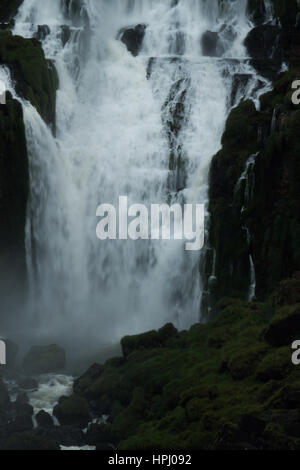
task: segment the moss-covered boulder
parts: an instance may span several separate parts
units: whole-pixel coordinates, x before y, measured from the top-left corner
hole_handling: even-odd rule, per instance
[[[26,373],[35,375],[36,374],[41,374],[60,371],[65,368],[66,358],[65,350],[61,347],[57,345],[53,344],[48,346],[32,346],[31,348],[25,356],[23,362],[23,366]]]
[[[53,414],[59,421],[61,425],[79,425],[83,427],[87,425],[90,419],[90,415],[89,406],[86,400],[82,397],[75,394],[69,397],[62,397],[57,405],[53,408]]]
[[[22,97],[28,100],[36,108],[47,124],[51,125],[54,131],[55,125],[56,103],[56,92],[58,85],[58,76],[52,62],[46,60],[41,44],[37,39],[26,39],[19,36],[13,36],[10,31],[0,31],[0,63],[8,66],[15,82],[15,88],[17,93]]]
[[[130,336],[123,337],[121,341],[122,351],[125,358],[134,351],[139,350],[160,347],[166,344],[171,340],[178,335],[178,331],[173,324],[168,324],[157,331],[154,330],[143,334]]]
[[[202,325],[197,324],[184,333],[175,335],[163,345],[153,338],[153,331],[149,335],[150,341],[145,348],[145,334],[135,336],[133,349],[123,358],[110,359],[103,365],[99,376],[87,374],[89,385],[78,392],[88,401],[90,408],[98,416],[104,412],[110,416],[110,425],[95,425],[87,434],[89,443],[103,449],[111,444],[116,445],[118,450],[136,450],[249,449],[300,449],[300,440],[297,427],[299,384],[298,369],[290,363],[292,352],[289,345],[279,348],[265,341],[264,333],[274,320],[278,306],[274,303],[245,302],[232,298],[225,298],[220,303],[220,314],[215,320]]]

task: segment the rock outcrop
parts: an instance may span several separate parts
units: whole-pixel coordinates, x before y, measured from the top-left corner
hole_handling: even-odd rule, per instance
[[[53,344],[48,346],[32,346],[31,348],[25,356],[23,362],[23,366],[26,373],[34,375],[60,371],[65,368],[66,359],[65,350],[61,347],[57,345]]]

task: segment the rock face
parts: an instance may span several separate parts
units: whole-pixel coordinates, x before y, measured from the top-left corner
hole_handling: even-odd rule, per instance
[[[261,97],[261,111],[257,112],[252,102],[243,102],[232,111],[228,119],[222,141],[222,150],[213,158],[210,173],[210,210],[211,214],[210,233],[210,244],[214,249],[215,275],[216,279],[212,290],[209,285],[209,278],[212,271],[213,251],[208,258],[206,267],[207,279],[206,288],[214,298],[219,299],[225,295],[247,298],[250,281],[249,255],[252,255],[256,273],[256,295],[262,299],[267,297],[274,289],[279,281],[293,275],[300,268],[300,228],[299,223],[300,201],[297,181],[300,177],[300,168],[298,162],[299,144],[297,136],[300,131],[300,112],[291,100],[291,84],[300,75],[297,68],[281,75],[274,85],[274,90]]]
[[[48,346],[33,346],[25,356],[23,362],[23,366],[26,373],[35,375],[36,374],[42,374],[46,373],[57,372],[64,369],[66,360],[65,355],[65,350],[57,345],[53,344]]]
[[[26,210],[29,188],[28,158],[26,145],[25,130],[23,120],[23,112],[21,104],[12,98],[9,92],[6,92],[6,105],[0,105],[0,216],[1,220],[0,231],[0,253],[1,281],[1,298],[2,312],[13,307],[16,295],[23,295],[26,283],[25,227],[26,217]],[[10,295],[14,291],[14,296]]]
[[[284,58],[279,56],[282,54],[282,49],[275,47],[276,43],[281,31],[279,27],[272,25],[267,24],[265,25],[261,25],[256,27],[251,30],[245,40],[245,45],[251,57],[263,59],[268,58],[275,58],[282,59]]]
[[[21,37],[12,35],[10,31],[0,32],[0,63],[8,66],[16,83],[16,92],[21,96],[30,101],[36,108],[46,123],[50,125],[54,131],[55,127],[56,92],[58,85],[58,78],[53,64],[45,59],[44,53],[40,43],[35,39],[25,39]]]
[[[217,32],[208,31],[203,34],[201,40],[202,52],[204,56],[216,57],[220,57],[224,53],[224,49],[220,40],[219,35]]]
[[[27,283],[25,244],[25,232],[26,212],[29,190],[29,180],[28,159],[22,108],[21,104],[6,93],[6,105],[0,105],[0,215],[2,223],[0,228],[1,312],[17,310],[15,305],[19,305],[26,294]],[[15,88],[18,95],[30,101],[36,108],[46,123],[50,125],[54,132],[55,124],[56,91],[58,84],[57,75],[53,65],[46,60],[40,43],[35,39],[26,39],[12,35],[10,31],[0,31],[0,64],[6,65],[10,70],[12,78],[15,82]],[[2,14],[4,9],[0,8]]]
[[[143,41],[145,35],[146,25],[142,24],[140,24],[136,26],[137,27],[122,30],[120,33],[121,33],[121,41],[127,46],[127,50],[131,52],[133,56],[137,56],[139,53],[142,47]]]
[[[37,39],[41,41],[43,41],[51,32],[50,27],[47,25],[38,25],[38,29],[34,36]]]
[[[0,22],[9,22],[16,14],[18,10],[18,9],[23,2],[23,0],[0,0]]]

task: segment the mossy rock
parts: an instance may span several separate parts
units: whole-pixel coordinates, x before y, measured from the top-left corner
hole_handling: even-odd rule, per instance
[[[56,98],[56,91],[58,87],[58,76],[53,64],[46,60],[42,47],[39,41],[35,39],[26,39],[19,36],[13,36],[10,31],[0,31],[0,63],[8,66],[15,82],[15,88],[17,93],[22,97],[28,100],[38,111],[46,123],[52,126],[55,130]]]
[[[251,348],[247,351],[244,351],[235,355],[229,359],[227,363],[227,367],[234,380],[241,380],[252,375],[255,371],[259,362],[260,358],[263,357],[267,349],[265,345],[260,344]]]
[[[257,376],[258,380],[265,382],[272,380],[281,380],[285,378],[288,374],[292,372],[294,367],[291,361],[291,352],[290,348],[282,347],[283,348],[276,349],[269,353],[263,358],[258,366],[257,371]]]
[[[167,344],[167,342],[178,335],[178,331],[173,324],[169,323],[163,327],[158,331],[154,330],[143,334],[130,336],[123,337],[121,341],[122,351],[125,358],[134,351],[146,349],[150,349],[163,346]]]
[[[53,408],[53,414],[59,421],[61,425],[78,425],[83,426],[87,425],[90,419],[90,413],[89,406],[85,398],[77,395],[73,395],[69,397],[62,397],[57,405]]]

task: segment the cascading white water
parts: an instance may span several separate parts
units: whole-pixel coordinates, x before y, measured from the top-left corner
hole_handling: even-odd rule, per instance
[[[236,74],[247,74],[251,77],[244,95],[252,96],[258,82],[252,69],[246,62],[243,40],[250,28],[246,15],[246,0],[223,2],[213,0],[84,0],[79,21],[64,16],[63,0],[25,0],[16,19],[15,34],[31,37],[39,25],[48,24],[52,32],[42,41],[46,56],[54,60],[59,74],[60,84],[57,96],[57,133],[55,139],[32,107],[27,106],[25,113],[26,129],[30,158],[31,196],[28,214],[27,247],[30,263],[32,298],[31,310],[40,334],[67,337],[87,342],[119,339],[121,335],[159,327],[170,320],[183,330],[200,319],[201,284],[198,252],[184,252],[184,243],[179,241],[98,241],[95,234],[97,205],[101,203],[117,204],[120,195],[127,195],[130,203],[162,203],[168,200],[207,203],[209,163],[220,146],[220,141],[229,107],[233,79]],[[148,25],[139,57],[133,57],[118,37],[122,28],[138,24]],[[202,57],[201,36],[208,31],[218,32],[223,49],[223,58]],[[179,101],[184,114],[178,133],[168,134],[168,126],[174,119],[174,109]],[[64,24],[71,28],[71,39],[63,46],[60,27]],[[170,153],[176,164],[170,167]],[[177,161],[183,162],[184,172]]]

